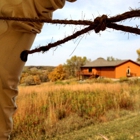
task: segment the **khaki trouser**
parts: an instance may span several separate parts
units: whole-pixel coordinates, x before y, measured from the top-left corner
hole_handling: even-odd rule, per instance
[[[15,101],[16,97],[18,93],[18,89],[17,88],[19,80],[19,77],[22,71],[24,64],[25,63],[20,60],[20,55],[23,50],[27,50],[31,47],[36,35],[36,34],[40,32],[43,24],[42,23],[20,22],[10,21],[6,21],[0,20],[0,140],[6,140],[10,138],[10,134],[13,126],[12,117],[17,107]],[[0,16],[10,17],[35,18],[44,18],[51,19],[52,17],[52,12],[59,8],[63,7],[65,3],[65,0],[0,0]],[[73,2],[76,0],[68,0],[67,1]]]
[[[7,140],[11,132],[13,126],[12,123],[12,116],[15,111],[17,107],[15,101],[16,97],[18,93],[17,84],[18,86],[19,78],[20,74],[24,65],[24,62],[21,61],[19,56],[22,51],[26,49],[29,49],[35,37],[35,34],[23,33],[18,34],[18,38],[20,34],[21,40],[15,40],[16,36],[15,34],[12,38],[11,36],[10,39],[14,39],[13,43],[10,44],[3,48],[0,47],[0,57],[3,59],[0,59],[0,140]],[[5,35],[7,38],[12,35],[14,31],[8,31],[6,35]],[[7,54],[3,53],[3,52],[7,51]],[[28,42],[24,41],[28,39]],[[2,38],[1,37],[1,42],[2,42]],[[5,42],[3,42],[3,43],[7,43]],[[4,45],[2,44],[0,44],[0,45]],[[8,39],[6,40],[9,41]]]

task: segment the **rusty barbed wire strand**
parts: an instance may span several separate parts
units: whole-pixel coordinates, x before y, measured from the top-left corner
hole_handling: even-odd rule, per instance
[[[139,35],[140,35],[140,30],[137,26],[136,28],[127,26],[120,25],[113,23],[109,24],[108,23],[107,27],[110,28],[117,30],[120,30],[126,32],[133,33]]]
[[[49,50],[50,48],[55,47],[68,41],[78,37],[79,36],[88,32],[92,30],[95,30],[95,33],[99,33],[102,29],[103,32],[106,28],[106,27],[111,28],[116,30],[120,30],[125,32],[134,33],[140,35],[140,30],[137,25],[137,27],[133,27],[121,25],[119,25],[113,22],[119,22],[123,20],[130,19],[128,18],[140,17],[140,10],[139,9],[133,10],[132,10],[116,16],[108,18],[106,15],[103,15],[100,17],[95,18],[94,21],[86,20],[61,20],[55,19],[57,20],[43,19],[34,19],[30,18],[12,17],[0,17],[0,20],[10,20],[28,22],[38,22],[43,23],[60,24],[67,24],[82,25],[89,26],[81,30],[74,33],[74,34],[67,37],[61,40],[59,40],[53,43],[49,43],[48,45],[44,46],[42,46],[38,48],[31,50],[26,50],[21,53],[21,56],[20,56],[23,61],[27,61],[28,54],[31,54],[37,52],[44,52]]]
[[[93,26],[94,25],[90,25],[90,26],[83,29],[79,31],[78,31],[72,35],[65,38],[61,40],[59,40],[53,43],[49,43],[48,45],[39,47],[40,48],[36,48],[32,50],[25,50],[21,53],[20,57],[22,61],[23,60],[25,63],[27,60],[28,54],[32,54],[38,52],[42,52],[40,51],[44,52],[49,50],[49,49],[57,46],[64,43],[77,37],[80,35],[90,31],[91,29],[92,31],[94,27],[95,29],[95,25]]]
[[[140,17],[140,10],[139,9],[133,10],[132,8],[132,10],[119,15],[112,17],[107,20],[110,22],[119,22],[123,20],[130,19],[128,18]]]
[[[17,21],[32,22],[37,22],[44,23],[59,24],[67,24],[82,25],[90,25],[94,22],[93,21],[85,20],[66,20],[68,19],[62,20],[56,19],[50,20],[52,19],[40,19],[34,18],[36,19],[31,18],[27,18],[23,17],[25,18],[17,17],[6,17],[0,16],[0,20],[10,20]],[[108,18],[108,22],[119,22],[123,20],[130,19],[128,18],[140,17],[140,10],[138,9],[134,10],[132,10],[116,16]]]
[[[14,17],[6,17],[0,16],[0,20],[10,20],[17,21],[32,22],[44,23],[59,24],[67,24],[82,25],[90,25],[94,22],[87,20],[66,20],[52,19],[54,20],[50,19],[38,19],[28,18]]]

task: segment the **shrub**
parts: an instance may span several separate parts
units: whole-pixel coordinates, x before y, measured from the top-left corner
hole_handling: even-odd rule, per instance
[[[125,82],[130,80],[126,77],[121,77],[120,80],[120,82]]]
[[[66,75],[66,73],[62,65],[59,65],[59,66],[55,68],[52,72],[49,73],[48,77],[50,80],[51,81],[64,80]]]

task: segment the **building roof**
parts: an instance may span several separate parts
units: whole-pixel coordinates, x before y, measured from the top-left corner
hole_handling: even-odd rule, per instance
[[[98,58],[95,60],[91,62],[85,64],[83,67],[115,67],[124,63],[128,61],[130,61],[137,64],[137,65],[140,65],[140,64],[138,64],[138,63],[131,60],[122,60],[108,61],[103,58],[99,57],[101,58]]]

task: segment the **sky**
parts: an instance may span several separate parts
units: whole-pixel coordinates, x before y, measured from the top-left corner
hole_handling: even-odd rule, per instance
[[[100,57],[106,58],[112,56],[115,58],[124,60],[125,59],[130,59],[134,61],[138,58],[136,51],[138,49],[140,49],[140,36],[135,34],[128,33],[107,28],[105,31],[101,31],[98,34],[94,32],[94,30],[90,32],[80,36],[75,39],[58,46],[54,48],[52,48],[48,51],[44,53],[40,53],[30,54],[28,57],[28,61],[26,62],[26,66],[58,66],[59,64],[63,64],[74,55],[82,57],[87,57],[87,59],[91,59],[92,61]],[[140,1],[138,0],[82,0],[78,0],[73,3],[66,2],[64,8],[57,10],[53,13],[53,19],[82,20],[94,20],[95,18],[104,14],[110,17],[118,15],[128,11],[132,8],[133,9],[138,9],[140,6]],[[75,31],[81,30],[87,26],[71,25],[63,25],[57,24],[57,25],[45,23],[40,34],[37,35],[31,49],[33,49],[39,46],[47,45],[48,43],[52,43],[58,40],[62,39],[66,36],[73,34],[74,30]],[[124,25],[136,27],[136,25],[140,25],[140,20],[137,18],[132,18],[117,24],[122,24]]]

